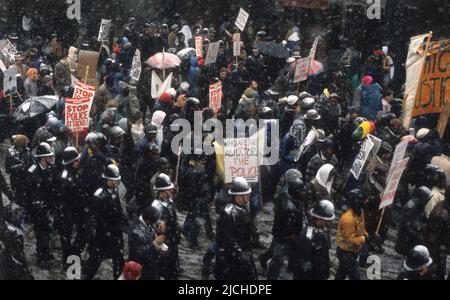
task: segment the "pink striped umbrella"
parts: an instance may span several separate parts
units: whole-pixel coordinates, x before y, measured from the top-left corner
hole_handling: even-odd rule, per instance
[[[178,67],[181,63],[181,61],[177,55],[169,53],[157,53],[157,54],[148,59],[145,63],[146,64],[155,69],[170,69],[176,67]]]

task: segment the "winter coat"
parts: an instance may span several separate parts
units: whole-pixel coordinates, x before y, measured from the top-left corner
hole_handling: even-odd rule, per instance
[[[136,112],[140,111],[140,106],[139,99],[137,99],[134,95],[132,91],[130,91],[130,94],[125,96],[124,91],[124,89],[128,86],[127,84],[123,82],[119,82],[118,86],[119,88],[119,93],[115,98],[114,100],[118,103],[118,110],[119,114],[125,118],[131,118]]]
[[[431,199],[428,202],[425,207],[425,213],[427,218],[429,218],[431,213],[436,205],[441,202],[445,200],[445,189],[439,189],[438,187],[434,186],[432,189],[432,193],[433,195]]]
[[[44,222],[49,222],[48,218],[48,214],[55,211],[56,186],[55,187],[56,170],[51,166],[44,170],[39,164],[35,164],[29,168],[27,172],[27,176],[25,188],[25,203],[24,203],[26,211],[37,217]]]
[[[112,93],[110,88],[105,84],[107,83],[103,83],[97,90],[95,94],[93,102],[95,107],[95,108],[92,109],[93,113],[100,114],[105,111],[107,102],[114,99],[113,98]]]
[[[66,58],[61,60],[55,65],[54,74],[54,83],[58,90],[59,89],[66,86],[70,86],[71,84],[71,73],[69,64]]]
[[[150,158],[145,155],[138,161],[134,175],[134,180],[133,180],[135,192],[136,199],[141,213],[148,207],[152,204],[153,200],[151,190],[151,179],[153,175],[157,172],[157,160],[154,158]]]
[[[355,93],[352,106],[361,107],[361,116],[370,120],[376,120],[377,115],[379,111],[382,111],[382,88],[376,83],[369,85],[360,85],[356,91],[355,89]]]
[[[38,95],[38,89],[37,82],[32,80],[29,76],[25,81],[24,84],[25,89],[25,93],[28,98],[35,97]]]
[[[252,224],[252,220],[249,207],[244,208],[234,204],[229,204],[221,214],[217,222],[217,231],[216,240],[218,249],[214,271],[216,280],[257,280],[256,268],[253,257],[251,244]]]
[[[164,201],[164,200],[157,199],[152,202],[152,207],[156,208],[161,214],[161,221],[165,222],[166,228],[166,233],[165,231],[166,238],[165,242],[169,248],[169,252],[177,252],[178,246],[181,240],[181,231],[178,222],[178,218],[176,209],[173,200]]]
[[[255,118],[257,113],[257,109],[255,105],[255,99],[253,98],[249,98],[244,95],[243,95],[239,102],[235,112],[235,118],[242,118],[245,120],[249,119],[253,119]]]
[[[304,216],[303,212],[304,208],[301,199],[295,199],[290,196],[288,192],[284,191],[286,192],[280,194],[276,212],[275,214],[272,233],[274,238],[281,241],[293,241],[301,232],[303,228],[303,224]]]
[[[365,218],[363,213],[361,217],[357,216],[351,209],[342,215],[339,223],[336,236],[336,243],[339,248],[344,251],[351,252],[358,254],[366,241],[366,237],[367,233],[365,229]]]
[[[437,156],[433,158],[431,162],[432,164],[437,166],[445,172],[447,180],[447,186],[450,186],[450,157],[443,154],[441,156]]]
[[[32,164],[31,151],[27,148],[20,152],[14,147],[9,147],[7,155],[5,161],[5,168],[7,173],[10,177],[11,188],[15,193],[17,198],[19,192],[23,196],[23,188],[25,185],[26,177],[26,173],[28,169]]]
[[[427,219],[425,213],[424,208],[429,199],[426,198],[422,193],[418,193],[404,206],[401,212],[399,223],[399,228],[395,250],[398,253],[406,256],[416,245],[424,245],[427,226]]]
[[[105,186],[98,189],[93,195],[89,213],[89,223],[90,237],[89,248],[96,253],[100,253],[106,257],[123,250],[124,244],[122,231],[121,227],[126,227],[128,224],[121,205],[118,192],[117,190],[110,190]]]
[[[426,245],[429,249],[432,257],[436,258],[440,255],[450,255],[450,242],[449,238],[450,226],[450,206],[448,200],[439,203],[436,205],[430,215],[427,227],[426,241]]]
[[[330,262],[329,251],[331,247],[331,242],[329,230],[317,228],[313,225],[309,225],[301,232],[296,241],[294,255],[294,280],[327,280],[330,276],[331,263]]]
[[[141,276],[141,280],[159,280],[160,278],[159,262],[161,255],[161,251],[154,243],[157,234],[153,228],[145,223],[140,217],[135,223],[130,226],[128,233],[129,255],[129,260],[137,262],[143,267]]]

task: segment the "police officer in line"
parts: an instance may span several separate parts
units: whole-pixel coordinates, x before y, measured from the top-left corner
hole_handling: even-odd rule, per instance
[[[327,200],[322,200],[316,204],[314,208],[309,212],[311,219],[307,227],[301,233],[295,241],[294,256],[293,260],[294,266],[294,280],[327,280],[330,276],[330,261],[329,252],[331,245],[330,233],[328,229],[330,222],[335,219],[334,204]]]
[[[57,207],[58,213],[55,221],[58,232],[60,236],[62,251],[63,266],[65,266],[67,258],[71,255],[75,255],[80,256],[86,244],[86,230],[87,214],[90,196],[85,189],[81,177],[81,155],[75,147],[67,147],[64,151],[62,161],[63,169],[58,179],[58,200]],[[73,236],[75,237],[72,243]]]
[[[30,168],[33,162],[31,151],[27,146],[28,142],[28,138],[23,135],[17,135],[12,137],[12,144],[14,145],[9,148],[5,159],[5,166],[6,172],[10,177],[11,188],[14,193],[16,203],[23,207],[24,204],[24,190],[26,179],[26,175],[28,168]]]
[[[13,202],[10,202],[8,206],[3,207],[3,202],[0,201],[0,210],[2,210],[0,214],[0,241],[0,280],[33,280],[33,276],[28,267],[24,252],[24,237],[25,237],[23,229],[23,212],[22,208]]]
[[[119,164],[121,163],[123,159],[122,154],[123,156],[123,146],[125,139],[125,132],[121,127],[117,126],[116,126],[112,128],[111,127],[110,134],[111,156],[111,158]]]
[[[54,168],[55,157],[53,151],[48,143],[42,143],[37,146],[34,156],[35,162],[28,170],[25,188],[25,205],[35,232],[36,238],[37,264],[40,268],[47,269],[49,261],[54,260],[54,256],[50,252],[50,239],[49,234],[51,231],[51,223],[50,216],[54,211],[55,205],[54,201],[56,193],[55,178],[56,174]]]
[[[124,244],[122,228],[127,228],[127,220],[125,216],[120,202],[118,188],[121,181],[121,177],[119,169],[116,165],[111,164],[107,166],[102,175],[104,183],[95,193],[91,205],[89,215],[89,229],[91,232],[88,244],[88,250],[89,258],[86,263],[85,272],[85,279],[92,280],[101,264],[104,259],[113,258],[113,276],[116,281],[120,277],[124,263],[124,255],[123,257]]]
[[[249,203],[252,191],[246,179],[241,177],[238,177],[233,180],[232,185],[228,193],[233,197],[233,202],[227,205],[217,221],[217,232],[216,239],[218,250],[215,265],[214,272],[216,280],[257,280],[257,275],[256,268],[252,251],[251,241],[252,229],[252,219]]]
[[[295,244],[296,239],[303,229],[304,216],[303,212],[304,208],[302,201],[305,197],[305,186],[303,182],[300,178],[297,178],[288,184],[287,193],[281,193],[279,197],[278,204],[273,225],[273,231],[274,245],[272,259],[269,266],[268,273],[268,280],[277,280],[284,262],[286,259],[291,257]]]
[[[155,182],[154,190],[158,192],[158,198],[152,202],[152,206],[158,210],[161,215],[161,225],[160,231],[165,233],[168,250],[161,263],[161,276],[166,280],[177,280],[179,273],[179,255],[178,246],[181,240],[181,231],[179,226],[175,204],[173,200],[175,195],[176,189],[170,178],[167,174],[162,173],[157,178]]]
[[[397,280],[431,280],[435,279],[431,267],[433,261],[427,248],[427,247],[420,245],[416,245],[410,252],[407,256],[403,263],[403,267],[404,271],[398,276]]]

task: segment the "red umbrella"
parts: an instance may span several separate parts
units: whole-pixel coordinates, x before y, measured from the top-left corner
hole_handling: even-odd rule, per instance
[[[170,68],[178,67],[181,63],[181,61],[177,55],[169,53],[157,53],[157,54],[148,59],[145,63],[153,68],[158,69],[172,69]]]

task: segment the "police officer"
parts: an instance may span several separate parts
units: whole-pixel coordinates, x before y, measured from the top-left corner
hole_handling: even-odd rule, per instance
[[[430,280],[434,279],[430,267],[433,262],[428,250],[425,246],[419,245],[413,248],[408,255],[403,263],[403,267],[404,271],[398,276],[397,280]]]
[[[24,191],[26,175],[28,169],[33,163],[30,149],[27,146],[28,142],[28,138],[23,135],[17,135],[12,138],[13,146],[9,148],[5,160],[5,165],[6,173],[10,175],[11,188],[15,195],[15,200],[20,206],[24,205],[23,198],[24,200]]]
[[[223,212],[220,216],[217,222],[217,234],[216,239],[218,250],[215,264],[214,273],[217,280],[257,280],[256,267],[254,261],[251,244],[252,224],[252,220],[249,203],[252,191],[246,179],[241,177],[238,177],[233,180],[232,185],[228,193],[233,197],[233,203],[228,204]]]
[[[173,199],[176,191],[175,186],[168,175],[163,173],[158,176],[155,182],[154,190],[158,192],[158,199],[153,201],[152,206],[158,210],[161,215],[161,232],[165,232],[168,249],[167,253],[162,261],[161,268],[161,276],[166,280],[177,280],[179,272],[179,258],[178,247],[181,238],[180,234],[181,234],[177,218],[177,213]]]
[[[120,277],[124,263],[123,251],[124,247],[122,228],[127,226],[127,221],[120,203],[118,188],[120,184],[121,178],[119,168],[112,164],[107,166],[102,175],[104,182],[102,186],[95,192],[89,214],[89,228],[91,232],[88,248],[89,258],[86,264],[85,273],[86,280],[92,280],[101,264],[104,259],[113,258],[113,275],[115,280]]]
[[[188,168],[184,176],[184,180],[181,185],[186,187],[184,194],[189,200],[187,204],[189,212],[183,226],[183,231],[187,237],[190,243],[190,247],[197,251],[200,247],[197,240],[201,225],[204,225],[208,237],[213,238],[214,234],[208,208],[209,201],[212,197],[213,191],[213,182],[211,181],[212,177],[208,175],[206,168],[206,157],[204,154],[202,149],[195,149],[194,154],[188,162]]]
[[[0,226],[0,280],[32,280],[33,277],[28,267],[24,252],[23,212],[22,208],[15,203],[11,202],[4,210],[4,220],[0,219],[2,223]],[[3,203],[0,203],[0,209],[3,209]]]
[[[68,147],[64,150],[62,164],[64,168],[59,178],[58,201],[57,206],[58,213],[55,221],[60,236],[63,260],[64,267],[67,259],[70,255],[80,255],[86,244],[86,228],[88,204],[90,195],[85,190],[81,177],[81,154],[73,147]],[[75,233],[74,241],[72,244],[72,238]]]
[[[28,169],[27,180],[25,187],[25,204],[35,231],[36,239],[37,263],[39,267],[44,269],[48,268],[48,262],[55,258],[50,252],[50,246],[49,233],[51,229],[51,224],[50,215],[54,210],[54,200],[56,192],[54,164],[55,158],[54,154],[49,144],[45,143],[41,143],[36,149],[34,157],[36,163]]]
[[[273,227],[273,231],[274,245],[272,259],[268,271],[268,280],[277,280],[281,269],[286,258],[290,257],[294,247],[296,239],[301,232],[303,228],[304,215],[303,214],[304,207],[302,201],[304,198],[305,187],[303,181],[299,178],[289,183],[289,184],[287,193],[281,193],[279,203],[276,212]]]
[[[329,200],[322,200],[316,204],[314,208],[309,212],[311,220],[309,224],[301,233],[298,237],[295,243],[294,270],[294,280],[327,280],[330,275],[330,263],[329,252],[331,244],[330,235],[328,228],[330,222],[335,219],[334,206]]]
[[[131,225],[128,233],[129,253],[129,260],[139,263],[143,268],[141,278],[141,280],[160,280],[160,260],[166,249],[167,245],[164,244],[166,238],[165,234],[160,232],[161,215],[157,209],[153,207],[148,207],[135,223]]]
[[[121,127],[117,126],[116,126],[112,128],[111,127],[110,134],[111,156],[111,158],[120,164],[121,163],[123,159],[122,154],[123,156],[123,147],[125,139],[125,132]]]

